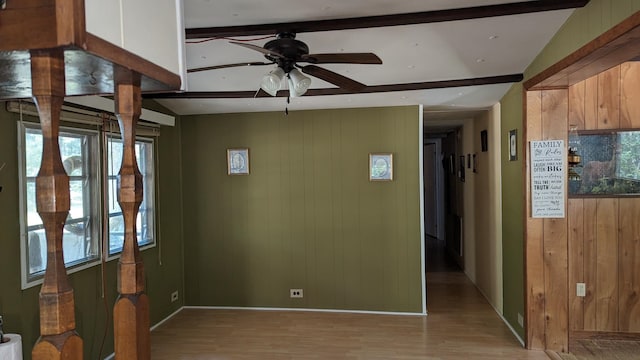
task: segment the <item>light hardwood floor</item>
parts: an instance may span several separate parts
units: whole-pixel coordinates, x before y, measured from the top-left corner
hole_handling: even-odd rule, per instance
[[[428,273],[428,316],[406,316],[312,312],[185,309],[152,332],[152,360],[257,359],[469,359],[532,359],[549,360],[543,352],[524,350],[484,298],[462,273]]]

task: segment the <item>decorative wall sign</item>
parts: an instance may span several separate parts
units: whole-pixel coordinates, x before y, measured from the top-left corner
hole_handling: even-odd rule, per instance
[[[565,149],[563,140],[546,140],[544,141],[530,141],[530,148],[531,189],[532,212],[532,218],[565,218]]]

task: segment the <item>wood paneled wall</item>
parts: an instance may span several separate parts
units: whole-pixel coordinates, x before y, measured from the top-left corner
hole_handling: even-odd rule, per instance
[[[559,351],[568,351],[569,338],[587,332],[640,333],[640,198],[567,198],[567,216],[563,219],[531,219],[530,170],[527,162],[525,181],[527,197],[526,248],[526,279],[527,343],[529,348],[543,348]],[[569,124],[581,130],[640,128],[640,64],[629,61],[566,89],[531,91],[526,92],[526,143],[532,140],[561,139],[567,141]],[[576,285],[584,281],[587,290],[585,297],[576,297]]]
[[[640,256],[638,252],[640,244],[640,198],[578,198],[569,200],[568,208],[569,230],[569,319],[571,332],[589,331],[604,332],[640,332]],[[574,124],[580,129],[588,130],[607,129],[640,129],[640,63],[629,62],[613,68],[569,88],[569,124]],[[587,291],[585,297],[577,297],[575,287],[577,282],[585,282]]]
[[[596,199],[569,199],[569,284],[584,282],[587,288],[586,297],[576,297],[575,288],[569,288],[569,318],[571,331],[630,332],[640,332],[640,279],[639,275],[640,251],[640,198],[600,198]]]

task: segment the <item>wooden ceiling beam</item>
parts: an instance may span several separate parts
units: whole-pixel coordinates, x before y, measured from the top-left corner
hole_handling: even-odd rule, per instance
[[[432,23],[483,18],[540,12],[584,7],[590,0],[538,0],[452,9],[439,10],[422,12],[351,18],[267,24],[238,26],[195,28],[186,29],[186,39],[246,36],[273,35],[282,32],[291,32],[298,33],[355,29]]]
[[[402,91],[422,90],[446,88],[511,83],[519,82],[523,80],[523,74],[512,74],[506,75],[463,79],[423,82],[367,86],[363,90],[355,92],[337,88],[331,88],[309,89],[303,96],[313,96],[338,95]],[[160,99],[213,99],[238,98],[271,97],[264,92],[248,91],[202,91],[200,92],[166,93],[150,94],[144,95],[145,98]],[[277,94],[278,97],[288,97],[288,90],[280,90]]]

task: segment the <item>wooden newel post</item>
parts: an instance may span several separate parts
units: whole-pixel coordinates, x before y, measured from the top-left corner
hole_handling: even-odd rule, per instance
[[[37,106],[42,128],[43,148],[41,166],[36,179],[36,197],[37,211],[42,219],[45,230],[47,246],[47,264],[44,279],[39,298],[40,314],[40,331],[41,335],[33,349],[32,356],[34,360],[69,359],[83,359],[83,347],[82,340],[75,331],[74,293],[68,281],[63,254],[63,228],[70,209],[70,197],[69,180],[62,163],[58,140],[60,115],[65,93],[64,55],[62,49],[31,51],[31,64],[33,97]]]
[[[137,242],[136,220],[139,209],[143,199],[143,183],[135,155],[135,128],[141,113],[141,100],[140,75],[120,68],[115,75],[115,94],[116,112],[123,141],[123,156],[118,179],[119,184],[118,201],[123,212],[125,232],[123,248],[118,267],[118,290],[120,294],[114,309],[115,354],[116,360],[127,360],[131,359],[142,360],[150,359],[150,342],[149,301],[147,296],[144,292],[144,268]]]

